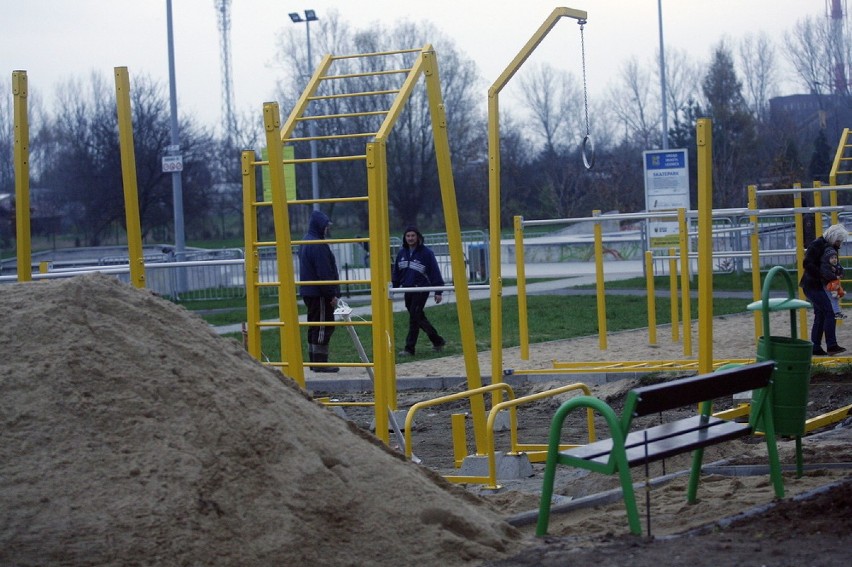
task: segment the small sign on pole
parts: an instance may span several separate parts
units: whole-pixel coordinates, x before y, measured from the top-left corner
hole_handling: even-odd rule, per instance
[[[182,155],[168,155],[162,157],[162,171],[165,173],[171,173],[180,172],[183,170]]]

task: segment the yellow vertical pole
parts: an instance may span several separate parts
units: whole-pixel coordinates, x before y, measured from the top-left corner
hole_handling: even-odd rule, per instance
[[[281,125],[278,103],[264,103],[263,107],[264,125],[268,150],[269,174],[272,191],[272,201],[274,225],[276,241],[276,255],[279,286],[279,316],[283,325],[280,329],[281,358],[287,369],[286,374],[292,378],[304,389],[305,383],[301,336],[299,325],[290,229],[288,208],[284,183],[283,158],[283,148],[279,133]]]
[[[670,257],[669,262],[670,301],[672,341],[677,343],[680,339],[679,330],[680,327],[678,301],[678,288],[677,279],[678,275],[676,249],[674,248],[669,248],[668,253]]]
[[[473,389],[481,387],[482,382],[477,351],[471,304],[461,239],[461,229],[458,214],[458,206],[453,179],[445,109],[441,93],[438,65],[433,51],[423,53],[425,79],[430,108],[430,113],[439,180],[455,290],[457,300],[456,304],[461,334],[468,388]],[[486,420],[484,396],[480,394],[471,397],[470,401],[477,452],[484,455],[486,445]],[[502,380],[502,369],[500,374],[491,376],[494,383]],[[493,349],[501,350],[502,341],[497,344],[491,344]],[[499,403],[501,399],[499,393],[495,393],[494,404]]]
[[[17,272],[17,281],[22,282],[32,281],[31,230],[30,222],[29,175],[29,129],[27,109],[28,81],[26,71],[20,70],[12,72],[12,78],[14,125],[14,152],[16,226]]]
[[[656,345],[657,340],[656,335],[656,311],[654,273],[653,258],[653,252],[649,250],[645,252],[645,264],[647,297],[649,345]]]
[[[708,373],[713,371],[713,276],[712,193],[713,189],[712,180],[712,123],[710,119],[703,118],[698,120],[696,137],[698,148],[697,156],[698,184],[698,210],[699,218],[698,235],[698,252],[699,350],[698,362],[700,373]]]
[[[241,166],[243,197],[244,234],[245,246],[245,280],[247,323],[247,351],[256,359],[261,360],[260,319],[259,276],[259,258],[257,244],[257,194],[255,160],[255,151],[247,150],[241,153]]]
[[[396,379],[393,358],[394,343],[392,313],[392,300],[389,294],[390,278],[390,255],[386,252],[390,250],[387,210],[387,186],[385,153],[386,149],[384,142],[369,142],[366,148],[366,155],[369,226],[372,255],[370,264],[371,282],[373,357],[374,363],[374,415],[376,436],[386,444],[389,443],[389,420],[387,407],[395,408],[394,384]]]
[[[818,236],[822,234],[824,230],[824,225],[822,217],[822,213],[815,213],[814,217],[815,235]],[[823,198],[822,191],[815,191],[813,194],[813,206],[818,208],[823,206]],[[821,182],[815,180],[814,184],[814,188],[821,188]],[[835,199],[836,197],[836,191],[834,191]],[[804,245],[810,243],[802,243]]]
[[[514,223],[515,247],[515,256],[517,284],[517,291],[519,318],[519,334],[521,359],[525,360],[529,360],[529,336],[528,313],[528,305],[526,291],[525,261],[524,252],[524,241],[523,216],[514,216]]]
[[[689,252],[689,224],[686,218],[685,209],[681,208],[678,211],[680,255],[681,275],[681,294],[683,333],[683,351],[685,356],[692,356],[692,335],[691,304],[691,287],[690,283],[691,271],[691,264]]]
[[[489,116],[488,135],[489,161],[489,249],[490,313],[491,331],[490,335],[492,384],[502,379],[502,328],[503,322],[502,305],[501,244],[501,207],[500,166],[499,109],[499,90],[492,87],[488,93],[488,112]]]
[[[131,284],[138,288],[145,288],[145,272],[139,210],[135,155],[133,140],[132,118],[130,96],[129,74],[126,67],[115,67],[115,82],[120,148],[124,194],[130,276]]]
[[[597,314],[599,334],[599,347],[602,351],[607,349],[607,334],[606,305],[603,260],[602,229],[601,223],[598,220],[594,225],[594,244],[596,275],[596,284]],[[601,211],[595,209],[592,213],[592,217],[600,217]]]
[[[833,207],[838,207],[838,193],[836,189],[831,189],[829,192],[829,205]],[[831,211],[831,223],[836,225],[839,221],[839,213],[836,211]]]
[[[761,280],[761,271],[759,249],[759,217],[755,214],[751,214],[749,218],[752,228],[750,236],[751,268],[753,301],[760,300],[762,295]],[[748,207],[753,213],[757,211],[757,185],[748,185]],[[762,319],[761,312],[756,310],[753,313],[755,333],[755,342],[763,334],[762,327]]]
[[[793,196],[795,213],[794,214],[795,235],[796,235],[795,241],[797,242],[796,251],[798,273],[803,275],[804,245],[804,226],[802,208],[802,193],[797,191]],[[808,328],[807,310],[801,309],[798,317],[800,337],[809,337]],[[801,189],[801,183],[793,183],[793,189]],[[803,290],[799,287],[800,297],[803,297]]]

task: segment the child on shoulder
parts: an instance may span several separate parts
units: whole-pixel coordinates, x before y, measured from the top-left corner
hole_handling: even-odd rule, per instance
[[[840,307],[840,299],[845,296],[845,291],[842,286],[841,279],[844,273],[844,269],[840,263],[837,251],[834,247],[828,246],[823,254],[822,269],[823,278],[827,282],[824,287],[833,308],[835,319],[841,320],[847,317],[842,311]]]

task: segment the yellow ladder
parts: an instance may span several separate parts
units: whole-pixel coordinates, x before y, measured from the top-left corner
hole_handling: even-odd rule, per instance
[[[247,348],[251,355],[261,360],[261,329],[278,328],[281,360],[264,362],[279,368],[304,388],[305,382],[300,327],[308,324],[298,320],[298,286],[315,282],[296,282],[291,248],[306,242],[290,238],[291,206],[322,204],[367,203],[369,231],[367,238],[326,238],[325,243],[368,243],[371,252],[370,279],[337,280],[326,284],[370,284],[372,322],[337,321],[323,325],[368,325],[372,327],[373,362],[328,363],[335,366],[372,367],[375,383],[376,435],[388,443],[388,413],[381,408],[396,408],[396,378],[394,352],[392,298],[388,291],[391,280],[391,264],[390,251],[386,147],[388,138],[422,75],[425,79],[449,250],[454,281],[467,375],[473,388],[481,385],[466,272],[442,98],[435,52],[429,44],[422,48],[339,56],[325,55],[287,119],[282,124],[277,103],[265,103],[263,110],[269,160],[258,160],[251,150],[242,154],[245,234],[246,244]],[[366,192],[352,191],[352,187],[334,188],[337,194],[305,199],[286,198],[296,193],[288,184],[285,168],[302,164],[324,164],[331,163],[364,164]],[[277,287],[279,300],[279,321],[260,321],[260,289],[266,286]],[[275,248],[278,280],[260,282],[260,249]],[[284,146],[321,142],[324,155],[313,158],[284,158]],[[261,240],[258,230],[258,214],[264,207],[272,207],[275,240]],[[268,167],[272,199],[256,198],[256,168]],[[472,412],[481,416],[481,425],[474,419],[478,447],[485,442],[484,398],[480,397],[473,405]],[[322,123],[325,134],[317,135],[310,126]],[[359,178],[353,173],[353,185],[358,188]]]

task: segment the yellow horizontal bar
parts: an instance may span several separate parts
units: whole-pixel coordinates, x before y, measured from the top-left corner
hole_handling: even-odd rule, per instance
[[[376,132],[364,132],[362,133],[343,134],[331,135],[325,135],[301,137],[288,138],[287,142],[300,142],[318,140],[326,140],[347,139],[365,137],[371,137],[376,135]]]
[[[412,48],[408,49],[389,51],[354,54],[334,56],[329,57],[332,60],[339,60],[357,58],[361,58],[392,55],[408,53],[414,53],[421,52],[422,48]]]
[[[363,154],[361,155],[341,156],[337,156],[321,158],[308,158],[293,160],[284,160],[283,163],[285,164],[294,163],[292,164],[301,163],[312,163],[344,161],[349,161],[366,160],[367,155]]]
[[[383,115],[387,114],[390,111],[386,110],[382,111],[372,111],[351,113],[347,113],[324,115],[318,115],[304,116],[296,118],[296,121],[302,122],[306,122],[314,120],[320,120],[341,118],[356,117]]]
[[[338,99],[354,97],[366,96],[383,95],[396,94],[400,92],[399,89],[388,89],[390,90],[370,91],[364,91],[327,95],[321,95],[308,97],[308,100],[321,100]]]
[[[396,74],[408,74],[412,69],[401,69],[399,70],[391,70],[371,72],[336,75],[328,75],[320,78],[320,80],[324,80],[345,79],[352,78],[376,76]]]
[[[302,326],[366,326],[372,326],[373,322],[371,321],[363,321],[359,320],[357,321],[328,321],[316,322],[300,321],[298,325]],[[364,363],[358,363],[355,365],[359,366],[364,365]],[[309,365],[314,363],[305,363]]]

